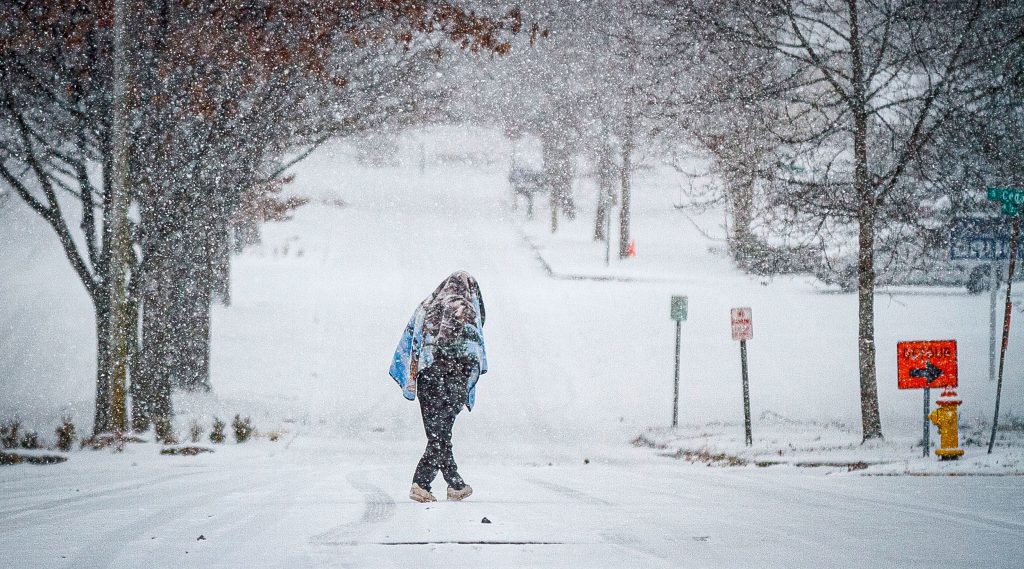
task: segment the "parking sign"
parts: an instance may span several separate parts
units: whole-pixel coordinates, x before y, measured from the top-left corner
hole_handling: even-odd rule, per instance
[[[752,313],[751,308],[747,307],[731,308],[731,316],[732,338],[735,341],[744,341],[752,339]]]

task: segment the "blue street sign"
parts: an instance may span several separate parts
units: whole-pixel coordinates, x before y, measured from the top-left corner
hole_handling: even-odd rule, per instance
[[[950,260],[970,260],[987,261],[1004,260],[1008,258],[1008,254],[1010,238],[1010,229],[1003,219],[990,219],[960,218],[953,221],[950,236]],[[1024,258],[1024,242],[1018,245],[1017,258]]]

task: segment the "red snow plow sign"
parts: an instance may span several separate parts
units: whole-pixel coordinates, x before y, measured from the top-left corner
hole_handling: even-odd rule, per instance
[[[944,341],[921,341],[899,342],[897,346],[898,356],[897,364],[898,378],[898,388],[903,389],[953,387],[957,387],[957,349],[955,339]]]

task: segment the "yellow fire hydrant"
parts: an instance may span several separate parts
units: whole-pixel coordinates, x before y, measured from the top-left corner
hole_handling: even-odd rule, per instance
[[[958,431],[958,406],[963,402],[956,398],[958,394],[951,388],[946,388],[935,403],[939,406],[929,414],[929,419],[938,428],[940,435],[940,448],[935,450],[935,454],[944,460],[955,460],[964,454],[964,450],[959,448]]]

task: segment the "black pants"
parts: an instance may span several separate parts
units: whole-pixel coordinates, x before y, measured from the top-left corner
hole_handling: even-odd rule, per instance
[[[467,401],[467,383],[477,363],[471,358],[436,358],[433,364],[419,373],[417,390],[427,441],[426,449],[416,468],[413,482],[428,491],[439,470],[450,487],[457,490],[464,488],[465,483],[458,473],[453,454],[451,439],[454,420]]]

